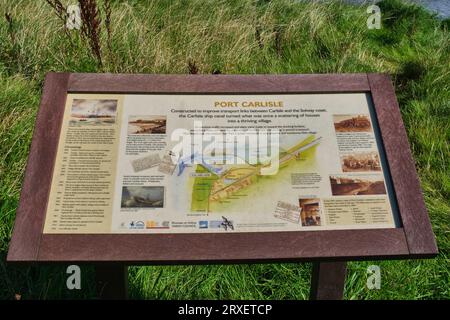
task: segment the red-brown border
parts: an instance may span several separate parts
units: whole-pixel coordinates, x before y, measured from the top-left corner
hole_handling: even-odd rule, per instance
[[[40,110],[38,115],[13,234],[7,260],[13,262],[117,262],[127,264],[209,263],[224,262],[315,261],[432,257],[437,254],[437,248],[424,202],[397,101],[389,76],[380,74],[272,75],[148,75],[49,73],[46,78]],[[153,93],[192,94],[231,93],[326,93],[365,92],[371,94],[396,195],[402,226],[394,229],[373,229],[357,230],[210,234],[43,234],[43,224],[67,92],[80,93]]]

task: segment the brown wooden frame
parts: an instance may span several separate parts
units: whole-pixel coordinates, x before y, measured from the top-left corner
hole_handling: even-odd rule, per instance
[[[437,254],[437,248],[426,209],[394,90],[388,75],[378,74],[274,75],[144,75],[49,73],[46,78],[23,185],[21,197],[7,259],[10,262],[80,262],[138,264],[263,262],[278,261],[320,261],[433,257]],[[227,93],[240,94],[263,93],[271,94],[302,93],[346,93],[351,92],[370,93],[378,122],[396,197],[402,227],[391,229],[378,229],[323,231],[199,234],[43,234],[45,215],[67,93],[85,93],[196,94]]]

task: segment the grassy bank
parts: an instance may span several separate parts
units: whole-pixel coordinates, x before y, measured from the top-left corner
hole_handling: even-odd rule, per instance
[[[103,23],[99,42],[100,56],[96,55],[89,42],[76,31],[66,31],[52,8],[43,1],[20,0],[16,1],[0,0],[0,299],[13,299],[16,293],[23,298],[92,298],[95,294],[92,268],[83,266],[82,290],[74,292],[65,288],[65,266],[15,267],[6,265],[5,260],[12,229],[44,76],[48,71],[146,73],[316,73],[339,72],[386,72],[392,74],[428,209],[440,250],[438,259],[429,260],[350,262],[346,288],[346,299],[409,299],[450,298],[449,250],[450,246],[450,38],[448,21],[440,21],[419,7],[407,6],[398,1],[390,0],[380,2],[383,20],[381,30],[368,30],[366,7],[356,7],[337,2],[318,4],[284,0],[276,1],[253,0],[207,1],[111,1],[111,29],[109,35]],[[308,297],[311,266],[307,264],[265,264],[261,265],[211,266],[134,267],[130,271],[130,294],[132,298],[177,299],[188,298],[273,299],[304,299]],[[366,285],[366,267],[371,264],[381,265],[382,281],[381,290],[367,290]]]

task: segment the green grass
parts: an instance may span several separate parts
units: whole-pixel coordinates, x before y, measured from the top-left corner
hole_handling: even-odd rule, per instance
[[[96,295],[92,267],[83,267],[82,291],[68,291],[65,286],[65,266],[18,267],[6,265],[5,260],[12,229],[44,76],[49,71],[147,73],[188,73],[190,63],[201,73],[220,72],[224,74],[265,73],[386,72],[392,74],[428,209],[440,251],[437,259],[425,260],[363,262],[350,262],[345,294],[347,299],[450,299],[449,249],[450,245],[450,155],[449,150],[450,130],[450,38],[447,21],[440,21],[420,8],[406,5],[396,0],[382,1],[383,26],[382,30],[368,30],[366,26],[366,8],[346,5],[342,3],[314,4],[295,1],[232,0],[228,1],[113,1],[111,52],[107,48],[106,33],[102,33],[103,67],[99,67],[88,46],[76,31],[71,31],[69,40],[60,21],[44,1],[0,0],[0,299],[12,299],[19,293],[23,299],[92,298]],[[264,264],[258,265],[130,267],[130,295],[134,298],[169,299],[195,298],[262,299],[306,299],[309,293],[310,264]],[[366,285],[366,268],[371,264],[381,265],[382,283],[380,290],[367,290]],[[11,27],[3,17],[7,11],[14,21]]]

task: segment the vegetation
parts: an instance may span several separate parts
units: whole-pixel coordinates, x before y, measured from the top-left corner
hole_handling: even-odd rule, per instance
[[[83,267],[82,290],[68,291],[65,285],[65,266],[9,266],[5,262],[45,72],[53,71],[132,73],[212,73],[216,74],[374,72],[384,72],[392,74],[428,209],[440,251],[438,259],[426,260],[360,262],[349,263],[346,291],[346,299],[411,299],[450,298],[449,250],[450,246],[450,157],[449,148],[450,126],[450,41],[448,21],[441,21],[421,8],[395,0],[381,0],[382,30],[368,30],[366,8],[335,1],[323,3],[282,0],[240,0],[118,1],[92,0],[80,1],[85,5],[82,30],[65,29],[65,7],[70,1],[0,0],[0,299],[16,299],[92,298],[96,296],[92,267]],[[266,299],[306,299],[309,293],[310,264],[277,264],[246,265],[130,267],[130,294],[132,298],[171,299],[193,298]],[[382,281],[380,290],[367,290],[366,285],[366,268],[374,263],[381,267]]]

